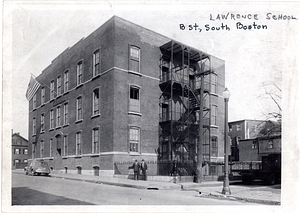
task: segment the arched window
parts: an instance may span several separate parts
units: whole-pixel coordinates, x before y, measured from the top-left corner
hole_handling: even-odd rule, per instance
[[[92,153],[99,153],[100,149],[100,129],[101,128],[97,127],[93,129],[92,132]]]
[[[100,113],[100,109],[99,105],[100,101],[99,96],[99,90],[98,88],[94,90],[93,93],[93,115],[92,113],[93,117],[95,115],[99,115]]]
[[[130,138],[129,147],[129,151],[132,152],[139,152],[140,138],[140,128],[136,127],[130,127],[129,140]]]
[[[93,53],[93,76],[98,76],[96,75],[100,74],[100,53],[99,49],[97,50]]]
[[[82,132],[77,132],[76,135],[76,155],[81,155],[82,151],[81,149],[81,145],[82,141],[81,142],[82,138]]]
[[[78,97],[76,101],[77,101],[76,104],[76,121],[82,120],[83,119],[82,114],[82,97]]]
[[[139,48],[135,46],[130,46],[130,50],[129,63],[129,70],[131,71],[140,72],[140,48]]]
[[[82,78],[83,66],[83,62],[81,61],[77,63],[77,86],[82,84]]]
[[[130,94],[129,107],[129,111],[132,112],[138,112],[139,114],[140,110],[140,88],[136,86],[130,86]]]

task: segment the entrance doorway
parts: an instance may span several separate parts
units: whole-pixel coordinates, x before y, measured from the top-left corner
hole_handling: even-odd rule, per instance
[[[56,143],[56,152],[54,158],[54,168],[57,169],[64,169],[63,164],[62,155],[61,157],[62,151],[61,152],[62,148],[62,136],[61,134],[57,134],[55,137]]]

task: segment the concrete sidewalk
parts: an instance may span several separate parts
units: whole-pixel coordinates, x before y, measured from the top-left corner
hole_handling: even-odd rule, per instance
[[[139,189],[158,190],[184,190],[195,191],[203,196],[207,197],[227,199],[242,200],[254,203],[261,203],[271,205],[280,205],[281,194],[281,190],[280,185],[271,186],[251,185],[253,186],[237,185],[230,185],[231,195],[226,196],[221,193],[223,186],[223,182],[213,181],[204,182],[200,183],[184,182],[174,183],[172,180],[171,182],[155,181],[150,180],[146,181],[140,180],[138,181],[124,178],[101,176],[84,175],[76,174],[68,174],[60,172],[55,171],[50,174],[52,178],[59,178],[72,180],[89,182],[93,183],[135,188]],[[12,170],[18,173],[24,172],[21,170]]]
[[[253,203],[258,203],[272,205],[281,205],[281,185],[268,186],[256,185],[230,185],[230,189],[231,193],[230,195],[224,195],[221,193],[223,188],[223,183],[219,186],[201,186],[203,184],[181,183],[183,190],[194,190],[198,192],[203,196],[214,197],[218,198],[238,200],[242,200]]]

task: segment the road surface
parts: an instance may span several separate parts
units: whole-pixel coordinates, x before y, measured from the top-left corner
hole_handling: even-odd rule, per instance
[[[165,190],[151,190],[130,188],[126,187],[114,186],[93,183],[42,176],[29,176],[19,173],[12,173],[12,205],[250,205],[252,204],[240,201],[202,197],[195,191]]]

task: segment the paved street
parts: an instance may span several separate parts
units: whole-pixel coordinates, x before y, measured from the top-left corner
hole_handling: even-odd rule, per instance
[[[250,203],[242,201],[228,200],[212,198],[202,197],[195,191],[165,190],[155,190],[139,189],[115,186],[111,186],[103,184],[98,184],[81,181],[76,181],[51,177],[37,176],[29,176],[19,173],[12,173],[12,204],[15,205],[254,205]]]

